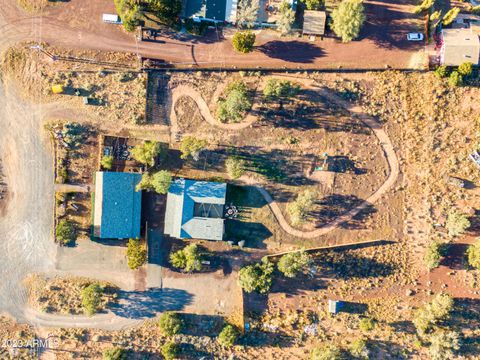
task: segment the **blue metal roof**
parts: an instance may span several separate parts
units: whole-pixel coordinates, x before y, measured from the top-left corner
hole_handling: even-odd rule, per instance
[[[141,192],[135,191],[135,187],[141,181],[141,175],[134,173],[110,172],[97,172],[96,177],[96,184],[95,211],[101,210],[101,214],[95,214],[95,218],[99,219],[100,223],[95,225],[99,226],[99,238],[140,238],[141,206]],[[101,207],[98,206],[97,201],[101,201]],[[101,196],[101,198],[97,198],[97,194]]]

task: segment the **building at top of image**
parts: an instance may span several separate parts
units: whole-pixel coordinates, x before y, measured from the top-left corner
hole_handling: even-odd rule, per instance
[[[183,17],[192,18],[199,21],[202,20],[217,22],[229,22],[233,23],[236,22],[237,12],[237,4],[238,0],[183,0]]]
[[[111,172],[96,172],[95,177],[94,211],[93,222],[93,236],[103,239],[117,239],[140,238],[141,216],[141,205],[142,197],[141,192],[135,190],[136,186],[141,181],[141,175],[137,173]]]
[[[164,233],[175,238],[188,239],[190,238],[195,239],[214,240],[219,241],[223,239],[224,231],[224,209],[226,194],[226,184],[224,183],[179,179],[172,182],[167,195]]]
[[[475,32],[473,28],[465,28],[457,29],[453,28],[451,29],[444,29],[442,32],[442,47],[440,53],[440,61],[442,65],[451,66],[458,66],[466,62],[470,62],[475,65],[479,65],[480,45],[479,34]]]
[[[469,14],[460,13],[455,19],[451,25],[451,28],[443,29],[441,33],[440,64],[448,66],[458,66],[466,62],[470,62],[475,65],[479,65],[480,55],[480,42],[479,38],[480,32],[480,16]]]

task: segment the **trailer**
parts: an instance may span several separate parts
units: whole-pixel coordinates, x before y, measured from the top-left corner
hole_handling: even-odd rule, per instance
[[[114,14],[103,14],[102,19],[104,23],[117,24],[122,24],[122,21],[118,15]]]

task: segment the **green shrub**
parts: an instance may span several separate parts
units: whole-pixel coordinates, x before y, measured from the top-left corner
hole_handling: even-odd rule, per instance
[[[291,4],[287,1],[283,1],[280,5],[279,11],[280,13],[278,17],[276,22],[277,30],[283,35],[289,35],[292,31],[292,27],[295,21],[295,11],[291,8]]]
[[[429,270],[431,270],[439,266],[442,257],[445,256],[445,252],[446,246],[435,241],[430,243],[427,249],[424,259],[426,265]]]
[[[333,29],[336,35],[342,38],[342,42],[349,42],[358,37],[362,26],[366,18],[363,4],[361,0],[343,0],[338,7],[334,9],[332,13],[333,25]]]
[[[207,143],[205,140],[195,138],[195,137],[191,136],[187,136],[182,139],[180,147],[181,153],[181,158],[186,160],[189,156],[193,156],[199,152],[206,147]]]
[[[161,348],[161,353],[165,360],[172,360],[179,356],[180,350],[180,349],[179,345],[173,342],[166,342]]]
[[[164,194],[168,193],[172,180],[171,174],[166,170],[160,170],[153,174],[144,173],[141,180],[136,187],[136,191],[146,190],[150,191],[151,189],[159,194]]]
[[[139,239],[129,239],[127,246],[127,250],[126,252],[128,265],[131,270],[137,269],[146,263],[147,257],[147,251],[143,245],[141,244]]]
[[[61,219],[58,223],[56,227],[56,238],[61,244],[66,245],[70,244],[76,240],[76,232],[74,227],[72,223],[69,221],[65,219]]]
[[[298,195],[295,201],[287,205],[287,210],[290,216],[291,221],[294,226],[302,224],[306,219],[314,204],[317,195],[314,191],[310,190],[305,190]]]
[[[112,168],[113,164],[113,156],[109,155],[106,155],[102,157],[101,162],[100,162],[102,167],[107,170],[109,170]]]
[[[99,309],[101,303],[101,299],[103,294],[103,288],[97,283],[93,283],[88,286],[82,290],[81,296],[82,300],[82,304],[85,314],[90,316],[95,314]]]
[[[168,336],[172,336],[181,332],[183,328],[183,321],[181,317],[178,313],[170,312],[165,312],[160,316],[159,323],[159,328],[164,334]]]
[[[233,325],[227,324],[218,335],[218,342],[223,346],[228,348],[233,346],[237,342],[239,335],[239,333],[237,329]]]
[[[459,64],[458,70],[457,70],[459,74],[465,77],[466,77],[470,76],[473,72],[473,64],[470,62],[465,62],[460,65]]]
[[[303,0],[305,3],[307,10],[320,10],[323,5],[324,5],[324,1],[322,0]]]
[[[462,75],[459,74],[458,71],[452,71],[450,74],[448,81],[450,86],[455,87],[464,85],[463,84],[463,79]]]
[[[448,76],[448,68],[444,65],[440,66],[438,66],[435,71],[435,75],[440,78],[444,78]]]
[[[123,348],[117,347],[113,347],[115,348],[106,349],[103,353],[103,360],[127,360],[127,356],[126,352]]]
[[[267,293],[270,289],[272,282],[272,278],[274,266],[267,258],[263,258],[261,262],[253,265],[249,265],[240,269],[239,274],[239,278],[238,282],[241,288],[248,293],[255,291],[263,294]]]
[[[360,338],[352,342],[350,346],[349,351],[352,356],[357,359],[363,359],[368,360],[369,358],[369,351],[367,346],[367,342],[363,339]]]
[[[362,318],[359,322],[359,329],[364,332],[369,332],[373,330],[375,325],[375,322],[370,318]]]
[[[451,211],[448,215],[446,223],[446,228],[450,236],[457,236],[463,234],[471,225],[470,221],[466,215],[459,213],[455,211]]]
[[[472,244],[468,247],[467,252],[467,256],[469,265],[479,270],[480,270],[480,238],[478,238],[475,243]]]
[[[433,5],[434,4],[434,0],[423,0],[423,2],[419,5],[415,7],[414,12],[417,14],[421,14],[419,13],[425,12],[430,9]]]
[[[131,151],[132,157],[140,163],[145,165],[149,167],[154,166],[156,160],[160,153],[162,148],[159,142],[153,141],[145,141],[144,143],[135,145]]]
[[[434,333],[429,336],[430,344],[428,351],[430,356],[430,360],[442,360],[453,359],[458,358],[454,352],[460,349],[460,337],[458,333],[454,331],[450,331],[445,329],[437,329]]]
[[[228,157],[225,163],[226,168],[227,172],[232,179],[237,179],[241,177],[244,174],[245,170],[245,161],[235,156],[232,156]]]
[[[311,257],[303,249],[302,251],[294,252],[283,255],[280,259],[277,265],[279,271],[283,273],[287,277],[292,278],[296,276],[305,269],[309,265],[311,261]]]
[[[255,34],[250,31],[239,31],[234,34],[234,35],[232,39],[232,43],[233,47],[237,52],[243,53],[247,53],[252,52],[256,37]]]
[[[182,269],[186,272],[201,271],[202,267],[201,261],[202,257],[196,244],[190,244],[183,249],[176,252],[170,254],[170,263],[175,267]]]
[[[77,123],[68,122],[63,125],[62,134],[63,139],[71,148],[75,148],[79,146],[83,143],[87,136],[87,128],[81,124]]]
[[[343,360],[343,357],[342,352],[337,346],[333,345],[326,345],[328,346],[318,347],[313,349],[311,353],[310,358],[312,360]]]
[[[246,86],[243,82],[232,82],[227,88],[223,97],[218,99],[217,106],[217,116],[220,121],[225,122],[237,122],[242,120],[245,114],[250,108],[252,105],[248,95],[248,90]]]
[[[264,96],[268,98],[278,99],[283,98],[288,98],[293,97],[297,95],[300,89],[300,87],[287,80],[269,79],[263,91]]]
[[[443,293],[439,293],[432,301],[426,304],[420,308],[414,313],[413,322],[417,331],[420,336],[424,336],[430,329],[440,321],[448,319],[453,309],[454,303],[453,298],[449,294]]]
[[[443,18],[442,23],[445,26],[450,25],[455,19],[458,15],[460,11],[460,8],[456,7],[452,8],[445,14]]]

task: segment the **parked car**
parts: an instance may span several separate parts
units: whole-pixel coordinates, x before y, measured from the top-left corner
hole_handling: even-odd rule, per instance
[[[424,35],[421,33],[408,33],[407,36],[407,40],[410,41],[422,41],[424,39]]]

